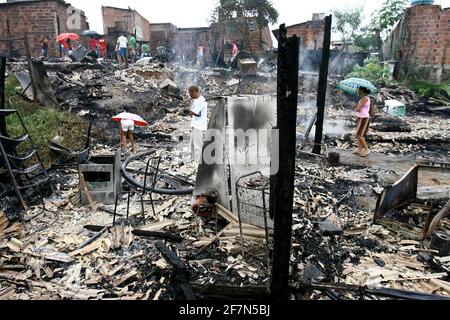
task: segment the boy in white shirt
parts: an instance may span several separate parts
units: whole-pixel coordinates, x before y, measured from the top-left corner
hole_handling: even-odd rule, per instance
[[[189,94],[193,101],[192,107],[190,111],[190,115],[192,116],[191,127],[191,153],[192,159],[195,163],[199,164],[202,160],[202,156],[204,137],[206,132],[208,128],[208,106],[205,98],[201,94],[199,88],[196,86],[191,86],[189,89]]]

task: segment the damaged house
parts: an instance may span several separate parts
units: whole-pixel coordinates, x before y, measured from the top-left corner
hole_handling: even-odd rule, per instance
[[[152,52],[156,51],[158,47],[162,46],[167,47],[172,47],[177,33],[178,27],[170,23],[150,23],[150,47]]]
[[[104,31],[107,37],[107,42],[111,44],[115,44],[118,37],[122,34],[126,34],[127,37],[133,35],[135,36],[138,42],[150,42],[150,22],[135,10],[130,8],[126,9],[106,6],[102,6],[103,25]]]
[[[49,56],[60,56],[60,48],[59,44],[54,38],[61,33],[79,33],[90,28],[84,12],[74,8],[71,4],[61,0],[35,0],[25,1],[9,0],[5,3],[0,3],[0,33],[3,38],[17,39],[23,38],[26,33],[27,35],[31,56],[40,56],[41,50],[39,40],[40,36],[45,34],[49,39]],[[11,41],[10,43],[6,42],[0,42],[0,52],[13,53],[16,57],[25,54],[25,47],[23,41]],[[76,40],[75,43],[83,40]]]
[[[440,5],[414,5],[407,9],[403,17],[387,40],[384,47],[384,54],[387,59],[392,59],[399,63],[399,71],[405,75],[421,74],[430,80],[438,82],[445,81],[450,78],[450,8],[443,9]]]

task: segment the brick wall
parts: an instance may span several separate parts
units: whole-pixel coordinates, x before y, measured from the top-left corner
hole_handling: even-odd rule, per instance
[[[72,13],[67,11],[70,5],[58,0],[43,0],[41,1],[25,1],[0,4],[0,38],[7,38],[7,29],[6,20],[9,20],[11,35],[12,38],[23,38],[24,34],[27,33],[31,54],[32,56],[37,57],[41,54],[39,39],[40,35],[44,35],[48,36],[50,42],[49,55],[55,57],[59,56],[59,45],[55,38],[58,33],[69,32],[80,34],[83,30],[90,29],[83,12],[81,16],[81,29],[69,29],[67,22]],[[14,41],[13,48],[20,50],[21,54],[25,54],[23,41]],[[0,51],[9,52],[9,47],[7,42],[0,42]],[[80,44],[86,45],[86,39],[81,39],[72,43],[75,47]],[[59,19],[59,30],[57,30],[57,22]]]
[[[161,24],[150,24],[150,36],[151,50],[154,51],[156,50],[158,46],[162,45],[168,47],[173,47],[175,40],[178,28],[174,25],[169,23],[165,23]]]
[[[178,29],[174,39],[174,48],[178,58],[184,58],[190,60],[196,59],[196,54],[198,45],[202,45],[204,49],[204,56],[206,61],[210,63],[211,59],[209,44],[209,29],[201,28],[193,28],[191,29]]]
[[[104,33],[108,35],[109,31],[114,29],[116,31],[126,32],[128,34],[134,34],[136,33],[138,41],[150,42],[150,24],[148,20],[134,10],[102,6],[102,10]],[[130,22],[126,26],[126,19]],[[117,26],[119,30],[116,29]]]
[[[385,45],[385,53],[388,58],[392,58],[399,61],[403,68],[411,68],[415,65],[428,67],[431,72],[429,79],[436,82],[442,81],[447,79],[450,72],[450,8],[444,9],[437,5],[429,5],[427,6],[416,6],[408,8],[403,19],[392,33]]]
[[[301,50],[319,50],[323,48],[323,44],[325,23],[323,19],[317,20],[309,21],[287,27],[287,36],[290,37],[296,35],[300,38],[300,42]],[[277,37],[278,35],[278,30],[273,31]]]

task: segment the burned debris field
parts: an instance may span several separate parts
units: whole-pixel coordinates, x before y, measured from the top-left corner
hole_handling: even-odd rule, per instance
[[[141,46],[150,43],[149,55],[131,58],[131,50],[120,60],[120,48],[111,56],[90,50],[78,31],[79,45],[67,56],[55,54],[38,59],[31,34],[0,35],[0,96],[0,300],[242,300],[450,300],[450,88],[443,72],[439,81],[432,75],[421,83],[397,80],[386,59],[331,48],[331,23],[335,16],[314,15],[313,21],[289,27],[282,25],[274,33],[279,44],[257,50],[242,44],[237,55],[232,45],[216,48],[202,43],[204,35],[220,34],[220,27],[184,29],[168,24],[148,24],[156,38],[164,27],[174,31],[171,45],[152,48],[152,42],[137,38]],[[360,143],[360,113],[355,112],[363,85],[355,85],[355,95],[343,87],[350,78],[369,82],[375,89],[367,100],[376,111],[370,114],[370,129],[362,135],[371,152]],[[201,161],[194,160],[195,120],[203,116],[194,110],[200,96],[206,98],[208,127],[201,142]],[[360,72],[371,63],[388,73],[389,81],[365,80]],[[128,131],[136,142],[136,150],[123,148],[124,119],[134,121],[133,130]],[[116,25],[105,30],[105,38],[137,37]],[[300,41],[304,27],[312,32],[316,41],[306,44]],[[127,10],[103,6],[104,15],[114,9]],[[342,64],[358,65],[345,71]],[[20,51],[4,50],[12,45]],[[0,4],[12,9],[15,4]]]

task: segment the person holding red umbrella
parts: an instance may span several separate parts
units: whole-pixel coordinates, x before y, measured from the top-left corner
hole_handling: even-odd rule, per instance
[[[103,38],[102,38],[97,42],[99,43],[100,51],[100,55],[101,57],[105,57],[107,52],[107,44],[105,39]]]
[[[70,54],[71,46],[71,40],[75,40],[79,39],[79,36],[77,34],[71,33],[65,33],[58,35],[56,38],[57,40],[61,45],[63,49],[63,51],[65,55],[66,56]]]
[[[112,118],[112,120],[120,123],[120,143],[123,152],[128,148],[127,138],[129,139],[132,145],[132,151],[134,155],[137,150],[135,140],[133,134],[135,126],[139,126],[143,127],[148,126],[148,122],[147,122],[141,117],[135,114],[130,113],[124,112]]]

